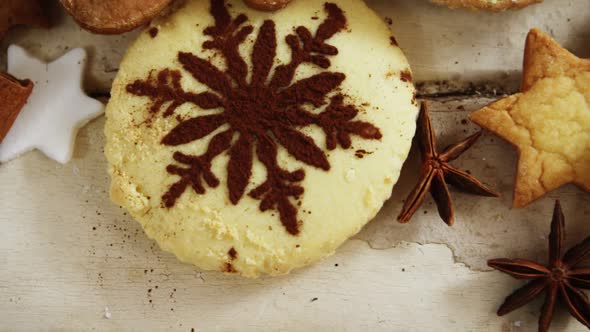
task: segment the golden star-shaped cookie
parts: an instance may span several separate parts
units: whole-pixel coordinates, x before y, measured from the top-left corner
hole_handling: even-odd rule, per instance
[[[567,183],[575,183],[584,190],[590,191],[590,60],[578,58],[563,48],[549,36],[540,30],[534,29],[529,32],[527,39],[524,58],[524,74],[521,92],[495,102],[470,115],[471,120],[511,143],[518,149],[519,157],[513,203],[514,207],[523,207],[545,194]]]

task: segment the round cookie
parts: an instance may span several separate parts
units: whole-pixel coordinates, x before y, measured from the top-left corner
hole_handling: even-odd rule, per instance
[[[247,8],[241,0],[189,1],[175,13],[152,23],[127,52],[114,83],[106,113],[106,154],[110,167],[112,200],[125,208],[141,223],[147,235],[156,240],[162,249],[173,253],[181,260],[208,270],[219,270],[251,277],[283,274],[326,257],[373,218],[390,195],[410,148],[418,111],[409,65],[387,26],[360,0],[342,0],[335,4],[317,0],[295,1],[279,12],[267,13]]]
[[[283,8],[292,0],[244,0],[244,1],[249,7],[260,10],[265,11],[275,11],[279,9]]]
[[[172,0],[103,0],[99,1],[93,0],[59,0],[64,8],[74,19],[81,27],[94,33],[109,34],[117,34],[130,31],[148,22],[164,10],[170,4]]]
[[[481,9],[493,11],[502,11],[510,9],[517,9],[522,8],[535,3],[539,3],[544,0],[430,0],[435,3],[449,6],[451,8],[462,8]]]

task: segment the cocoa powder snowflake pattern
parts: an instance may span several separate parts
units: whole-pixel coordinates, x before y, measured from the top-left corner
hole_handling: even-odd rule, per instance
[[[208,87],[208,91],[197,93],[185,91],[181,85],[182,71],[165,69],[145,80],[137,80],[127,86],[127,91],[133,95],[149,97],[152,101],[149,111],[154,116],[160,113],[165,117],[171,116],[179,106],[189,102],[205,110],[222,109],[220,113],[198,116],[182,121],[162,139],[162,145],[177,146],[197,141],[224,126],[229,128],[214,135],[203,155],[188,155],[177,151],[172,155],[176,163],[167,166],[167,173],[181,177],[162,197],[164,207],[171,208],[190,185],[198,195],[206,192],[204,182],[210,187],[217,187],[220,182],[211,169],[211,161],[222,153],[229,150],[229,161],[227,165],[227,186],[231,203],[236,205],[244,195],[252,173],[254,154],[267,170],[267,176],[264,182],[249,192],[249,196],[260,201],[259,210],[265,211],[273,209],[279,212],[281,222],[290,234],[297,235],[300,231],[301,223],[297,218],[298,209],[294,203],[305,191],[299,183],[306,177],[303,169],[290,172],[279,165],[277,158],[278,145],[283,146],[291,156],[307,165],[327,171],[331,168],[326,153],[309,137],[297,129],[314,124],[322,129],[326,137],[326,149],[333,150],[339,145],[345,149],[351,147],[351,136],[355,135],[365,139],[381,139],[381,131],[370,123],[354,120],[359,111],[356,107],[346,104],[341,94],[327,95],[336,90],[346,78],[343,73],[327,71],[331,64],[328,57],[338,55],[338,49],[325,41],[346,27],[346,19],[343,12],[336,4],[326,3],[324,7],[328,17],[319,25],[314,35],[304,26],[297,27],[294,33],[285,37],[292,55],[289,63],[280,65],[271,73],[277,46],[275,23],[271,20],[264,21],[256,37],[251,56],[251,80],[247,81],[248,65],[239,52],[239,47],[254,30],[243,13],[232,18],[223,0],[211,0],[210,11],[216,23],[203,31],[212,38],[202,44],[203,48],[218,52],[225,59],[226,69],[222,71],[207,60],[189,52],[178,52],[178,60],[185,71],[198,81]],[[306,62],[324,70],[317,74],[292,83],[296,69]],[[303,109],[304,104],[318,108],[327,105],[322,112],[313,112]]]

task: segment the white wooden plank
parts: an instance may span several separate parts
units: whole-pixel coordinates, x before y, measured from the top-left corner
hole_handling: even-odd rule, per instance
[[[505,318],[497,318],[493,312],[508,292],[521,283],[497,272],[480,272],[453,261],[453,257],[479,267],[488,257],[521,253],[544,258],[544,241],[537,238],[547,233],[551,200],[544,200],[531,209],[512,216],[505,199],[475,210],[469,207],[484,204],[483,200],[467,195],[458,208],[460,217],[456,227],[449,229],[436,218],[432,206],[427,206],[428,214],[419,214],[410,226],[397,225],[392,215],[398,212],[401,195],[388,203],[383,213],[354,240],[350,241],[332,258],[286,277],[249,280],[196,269],[180,263],[173,257],[160,251],[155,244],[144,236],[137,223],[108,200],[106,165],[102,152],[104,118],[99,118],[80,132],[74,160],[62,167],[35,151],[0,167],[0,229],[0,330],[20,331],[39,330],[152,330],[249,331],[272,330],[307,331],[313,329],[340,331],[372,330],[377,331],[488,330],[527,331],[535,328],[539,303],[532,304]],[[462,135],[464,126],[454,124],[467,113],[448,110],[447,103],[432,103],[436,127],[456,128],[443,135],[441,144]],[[570,233],[575,240],[587,232],[588,212],[574,213],[570,198],[578,200],[578,208],[583,210],[586,197],[571,192],[564,201]],[[507,171],[486,172],[470,163],[480,158],[482,151],[476,150],[460,162],[490,182]],[[556,330],[583,330],[581,325],[560,310],[555,322]],[[486,153],[499,158],[511,152],[502,142],[485,142]],[[446,242],[454,253],[447,246],[409,244],[399,241]],[[400,195],[412,186],[410,179],[402,181],[395,194]],[[470,109],[487,100],[462,100]],[[410,161],[404,173],[411,175],[414,161]],[[112,318],[104,318],[105,305],[109,307]],[[517,245],[511,234],[512,230],[520,234]],[[497,213],[507,216],[495,221]],[[487,231],[488,223],[498,228]]]
[[[491,82],[494,87],[506,91],[511,91],[517,88],[520,77],[524,39],[529,29],[538,27],[548,31],[567,47],[581,56],[590,57],[590,50],[587,46],[590,42],[590,8],[586,0],[547,0],[543,3],[522,10],[499,13],[473,12],[465,10],[451,10],[434,5],[425,0],[366,0],[382,17],[393,20],[392,28],[399,42],[406,52],[418,81],[435,81],[446,80],[447,84],[436,86],[437,92],[462,88],[474,82]],[[125,50],[139,32],[113,36],[94,35],[82,30],[56,6],[51,14],[57,24],[49,31],[24,28],[16,28],[0,44],[0,50],[4,51],[10,43],[16,43],[26,48],[36,55],[47,60],[52,59],[75,47],[85,47],[92,56],[85,85],[88,91],[99,93],[110,92],[110,86]],[[0,70],[5,64],[5,52],[0,52]]]
[[[456,221],[454,227],[449,227],[440,220],[433,200],[429,197],[412,222],[404,225],[395,222],[405,198],[417,180],[420,163],[419,152],[414,148],[406,162],[399,181],[393,192],[394,198],[387,202],[377,217],[356,238],[367,240],[374,248],[387,248],[400,241],[409,241],[421,243],[444,243],[450,246],[458,260],[477,270],[489,270],[486,265],[486,259],[500,257],[518,257],[536,259],[542,262],[546,260],[547,238],[555,199],[561,199],[566,216],[566,225],[568,233],[567,244],[572,245],[583,240],[590,232],[590,195],[573,185],[568,185],[550,193],[524,209],[512,209],[513,190],[517,156],[516,150],[493,134],[485,133],[476,144],[452,164],[469,171],[476,177],[502,194],[501,199],[474,196],[452,190],[456,212]],[[489,98],[463,98],[443,98],[431,104],[433,125],[438,135],[438,142],[441,148],[457,142],[480,129],[468,120],[468,114],[494,100]]]
[[[35,151],[0,167],[0,294],[0,331],[61,330],[145,330],[256,331],[265,330],[404,331],[457,330],[480,331],[535,331],[539,300],[502,319],[493,314],[505,295],[521,283],[497,272],[485,272],[487,258],[519,256],[543,261],[546,257],[546,241],[553,199],[561,197],[566,217],[569,245],[582,239],[590,230],[590,195],[568,185],[523,210],[510,209],[516,153],[509,145],[487,134],[466,154],[454,162],[503,192],[502,199],[479,198],[454,192],[458,215],[456,226],[449,228],[439,220],[431,199],[409,225],[399,225],[395,220],[403,198],[415,182],[418,159],[416,150],[406,164],[400,182],[378,217],[329,260],[282,278],[249,280],[203,271],[180,263],[146,238],[137,224],[107,198],[108,179],[103,153],[102,117],[80,131],[74,160],[62,167]],[[443,84],[420,85],[423,94],[463,91],[470,84],[481,90],[483,81],[502,92],[517,89],[524,37],[529,28],[537,26],[549,32],[580,56],[590,57],[590,8],[585,1],[553,0],[516,12],[492,14],[438,8],[423,0],[367,0],[383,17],[392,19],[398,41],[404,47],[419,81],[451,80]],[[17,28],[0,45],[0,67],[5,64],[5,49],[9,43],[18,43],[45,60],[53,59],[72,47],[85,47],[91,55],[85,85],[88,91],[101,94],[107,93],[124,51],[138,32],[119,36],[96,36],[80,30],[72,21],[55,9],[56,26],[51,31]],[[487,98],[462,96],[436,100],[432,105],[434,122],[442,147],[478,130],[474,125],[461,123],[470,111],[492,100]],[[581,331],[584,327],[560,309],[554,323],[554,330]],[[104,318],[105,306],[110,307],[111,319]]]

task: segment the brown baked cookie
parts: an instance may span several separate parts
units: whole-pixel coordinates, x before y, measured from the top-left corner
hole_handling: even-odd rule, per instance
[[[17,117],[30,95],[33,89],[33,83],[29,80],[20,80],[7,73],[0,72],[0,144],[12,126]]]
[[[285,7],[292,0],[244,0],[245,3],[250,7],[258,10],[265,11],[275,11]]]
[[[44,7],[45,3],[40,0],[2,0],[0,7],[0,39],[2,39],[5,33],[12,27],[18,25],[23,25],[48,28],[49,24],[48,20],[45,14],[46,10]]]
[[[517,9],[525,7],[529,5],[542,2],[544,0],[430,0],[433,2],[439,4],[446,5],[451,8],[461,8],[480,9],[492,11],[502,11],[510,9]]]
[[[107,34],[116,34],[130,31],[138,27],[147,23],[152,19],[172,2],[172,0],[104,0],[100,1],[88,0],[59,0],[66,10],[76,21],[81,27],[94,33]]]

